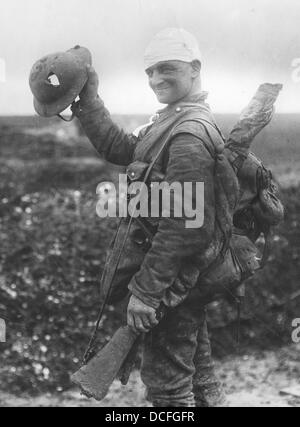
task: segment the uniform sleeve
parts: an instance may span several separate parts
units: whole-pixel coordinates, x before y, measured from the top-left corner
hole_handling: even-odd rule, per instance
[[[138,138],[133,135],[129,135],[120,129],[112,120],[109,112],[105,107],[103,102],[98,96],[95,101],[88,105],[80,108],[80,103],[77,103],[73,111],[79,120],[86,134],[99,154],[106,160],[111,163],[122,166],[126,166],[131,163]]]
[[[175,137],[171,143],[165,181],[170,184],[177,182],[182,184],[187,183],[204,183],[204,223],[202,227],[189,229],[186,226],[187,217],[183,215],[177,219],[172,213],[170,218],[161,218],[157,234],[155,235],[151,249],[147,254],[140,270],[131,281],[129,288],[134,295],[153,308],[158,308],[164,296],[166,290],[172,286],[184,264],[190,262],[207,249],[213,237],[215,226],[214,169],[214,160],[203,142],[191,134],[180,134]],[[194,206],[197,192],[193,191],[192,196]]]

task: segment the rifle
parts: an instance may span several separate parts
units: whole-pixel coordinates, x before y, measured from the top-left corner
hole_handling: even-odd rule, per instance
[[[81,389],[82,394],[90,398],[100,401],[104,399],[109,391],[109,389],[115,379],[119,379],[122,385],[127,385],[134,366],[140,345],[143,342],[144,333],[137,333],[128,326],[122,326],[116,332],[108,343],[80,369],[71,377],[71,381]],[[160,322],[166,313],[163,304],[157,311],[157,318]]]
[[[72,382],[79,386],[83,394],[89,398],[93,398],[98,401],[103,400],[106,396],[112,383],[120,371],[129,354],[136,349],[140,336],[135,333],[132,329],[127,326],[120,328],[109,342],[88,364],[84,366],[71,377]],[[128,381],[129,375],[123,379],[123,384]],[[130,360],[134,360],[131,356]]]

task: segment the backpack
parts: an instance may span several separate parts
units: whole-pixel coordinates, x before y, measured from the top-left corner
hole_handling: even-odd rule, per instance
[[[225,150],[223,154],[223,169],[220,165],[220,159],[216,158],[216,180],[217,184],[216,193],[216,209],[221,209],[221,217],[226,218],[224,235],[226,242],[220,254],[200,276],[197,283],[197,290],[202,294],[202,298],[208,302],[229,293],[234,297],[238,288],[249,278],[265,266],[268,260],[270,251],[272,229],[284,219],[284,208],[279,198],[278,191],[271,172],[264,165],[250,150],[251,145],[255,137],[271,120],[274,110],[273,105],[282,87],[282,85],[262,85],[234,128],[226,142],[223,136],[225,144]],[[226,159],[238,179],[240,189],[237,204],[233,207],[233,196],[230,192],[232,177],[226,164]],[[264,250],[260,251],[258,243],[263,235],[265,242]],[[218,129],[221,136],[222,132]]]

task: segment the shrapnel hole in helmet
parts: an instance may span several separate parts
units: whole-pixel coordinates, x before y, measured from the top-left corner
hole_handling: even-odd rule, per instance
[[[48,76],[48,79],[47,79],[50,84],[55,87],[59,87],[60,86],[60,82],[58,76],[56,74],[52,73],[51,72]]]

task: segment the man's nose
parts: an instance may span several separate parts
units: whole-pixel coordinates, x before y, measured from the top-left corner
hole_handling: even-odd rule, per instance
[[[149,77],[150,86],[152,87],[156,87],[165,82],[164,81],[162,74],[157,71],[153,71],[153,72],[150,78]]]

